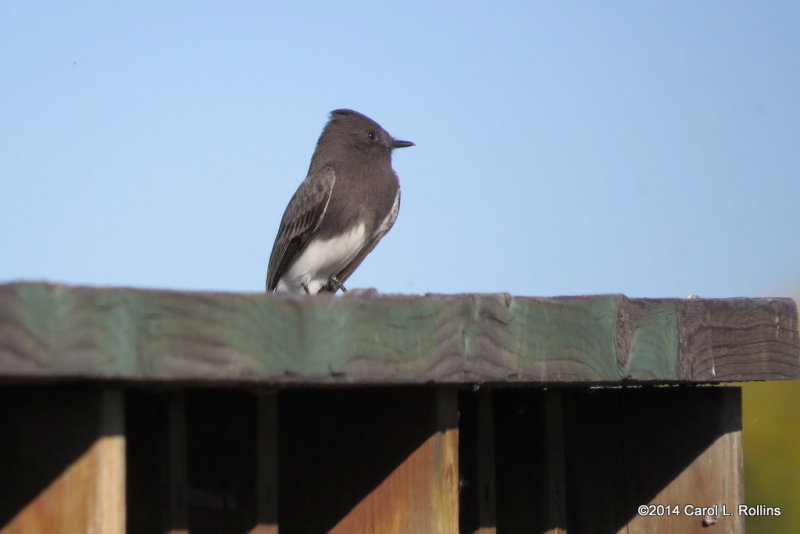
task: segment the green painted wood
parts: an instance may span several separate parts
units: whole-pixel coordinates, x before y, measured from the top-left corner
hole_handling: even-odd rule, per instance
[[[0,380],[84,378],[198,383],[257,382],[268,384],[494,383],[589,384],[717,382],[800,378],[800,346],[795,303],[789,299],[629,299],[621,295],[544,298],[513,297],[505,294],[425,295],[288,296],[76,287],[38,283],[0,284]]]

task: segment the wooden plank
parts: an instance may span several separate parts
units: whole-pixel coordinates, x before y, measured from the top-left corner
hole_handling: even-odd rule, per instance
[[[495,534],[497,530],[496,517],[495,450],[492,392],[486,388],[476,392],[470,391],[461,391],[459,398],[459,450],[461,487],[460,504],[460,516],[461,532],[472,534]]]
[[[732,387],[687,389],[666,393],[653,391],[639,396],[628,395],[625,408],[625,458],[628,483],[629,523],[618,532],[629,534],[698,534],[708,532],[707,528],[713,525],[717,531],[735,534],[744,532],[745,517],[738,514],[737,505],[744,503],[743,464],[741,441],[741,389]],[[636,511],[640,505],[667,505],[670,512],[642,515]]]
[[[275,533],[277,513],[277,448],[275,395],[258,395],[233,388],[192,388],[187,390],[136,388],[128,393],[130,493],[128,530],[130,534],[158,532],[203,534],[221,532]]]
[[[105,388],[101,391],[100,406],[100,436],[89,451],[93,462],[92,468],[95,478],[92,511],[92,524],[88,532],[115,534],[124,534],[126,530],[126,454],[124,408],[124,396],[122,390]]]
[[[441,388],[436,391],[431,408],[435,413],[433,433],[345,516],[330,530],[331,534],[366,534],[377,532],[388,534],[399,534],[411,532],[422,534],[458,534],[458,416],[457,395],[454,390]]]
[[[486,389],[478,393],[477,421],[478,431],[477,449],[478,455],[478,487],[480,492],[479,527],[477,534],[496,534],[496,493],[494,460],[495,456],[494,438],[493,407],[491,392]]]
[[[494,390],[496,437],[497,524],[499,533],[556,532],[658,533],[706,533],[713,523],[719,532],[743,533],[743,517],[737,516],[735,505],[744,502],[742,466],[740,389],[725,387],[642,388],[530,390]],[[661,515],[645,516],[638,513],[640,505],[669,506],[669,510],[653,509]],[[718,514],[687,515],[715,505]]]
[[[575,384],[688,383],[800,378],[800,347],[795,303],[789,299],[629,299],[620,295],[547,298],[526,298],[495,294],[465,295],[319,297],[177,292],[73,287],[44,284],[8,284],[0,286],[0,378],[9,379],[96,378],[195,383],[338,384],[492,383]]]
[[[263,394],[258,397],[257,426],[257,478],[256,482],[257,520],[256,526],[247,534],[279,534],[278,514],[278,414],[277,410],[278,396],[277,391]]]
[[[179,492],[172,489],[179,484],[185,484],[185,476],[178,476],[174,471],[170,480],[170,466],[176,466],[169,458],[177,456],[176,441],[186,442],[175,439],[177,416],[174,406],[170,415],[170,404],[177,402],[174,391],[145,388],[126,389],[126,458],[128,470],[127,475],[127,534],[167,533],[171,530],[186,531],[186,523],[173,522],[170,500],[174,499],[173,508],[177,509]],[[170,453],[170,444],[174,449]]]
[[[194,388],[186,391],[187,435],[187,459],[188,481],[186,495],[189,519],[188,524],[190,534],[212,534],[220,532],[247,533],[258,526],[258,427],[264,425],[259,423],[258,400],[252,393],[230,388]]]
[[[439,388],[388,388],[381,389],[321,390],[292,390],[282,392],[280,398],[280,529],[294,533],[384,533],[454,534],[458,532],[458,416],[456,391]]]
[[[168,521],[167,534],[189,534],[189,525],[187,500],[188,476],[187,457],[188,451],[185,395],[181,390],[171,394],[168,401],[167,458],[168,484],[169,492],[168,511],[166,515]]]
[[[568,532],[595,531],[624,534],[646,533],[653,534],[708,532],[707,527],[714,523],[717,532],[743,533],[743,518],[736,515],[736,505],[744,502],[742,466],[740,389],[724,387],[687,387],[601,390],[597,391],[573,390],[565,393],[565,427],[567,466]],[[715,507],[719,515],[708,514],[690,515],[704,508]],[[641,515],[638,507],[650,505],[653,515]],[[723,504],[731,515],[724,515]]]
[[[71,534],[75,532],[121,534],[125,533],[125,449],[123,396],[121,391],[65,387],[43,389],[4,388],[0,393],[2,408],[0,418],[4,437],[0,446],[0,478],[3,482],[0,497],[0,531],[4,534]]]
[[[628,481],[626,477],[625,421],[624,417],[625,389],[570,389],[562,390],[563,402],[563,418],[566,465],[565,477],[569,483],[567,489],[568,525],[569,533],[598,532],[608,533],[625,532],[624,527],[628,521]],[[630,402],[645,403],[641,389],[633,389]],[[665,395],[669,395],[668,390],[663,390]]]
[[[737,381],[741,376],[751,380],[773,380],[791,377],[798,378],[796,350],[780,350],[772,340],[785,339],[796,346],[798,336],[791,334],[798,331],[797,319],[785,322],[781,320],[781,304],[776,301],[761,302],[755,299],[735,299],[736,307],[727,306],[732,300],[722,299],[688,299],[682,302],[680,309],[680,349],[677,370],[679,379],[692,376],[696,380],[723,382]]]
[[[542,390],[494,390],[496,430],[497,531],[504,533],[525,533],[534,532],[552,534],[563,534],[567,533],[568,513],[567,492],[569,479],[566,475],[566,466],[564,425],[565,411],[561,390],[554,389]]]
[[[544,534],[566,534],[568,515],[566,497],[566,469],[564,429],[564,418],[562,394],[560,390],[552,389],[545,392],[546,439],[546,474],[545,478],[547,486],[545,522],[548,526]]]
[[[504,534],[522,534],[545,532],[557,526],[550,522],[554,517],[547,509],[549,495],[547,456],[547,418],[545,408],[545,390],[529,388],[505,388],[493,390],[495,437],[496,521],[497,531]]]

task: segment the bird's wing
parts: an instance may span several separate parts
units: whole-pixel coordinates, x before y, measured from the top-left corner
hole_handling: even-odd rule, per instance
[[[267,277],[267,291],[274,290],[280,279],[285,273],[294,258],[306,245],[312,232],[318,227],[323,218],[329,202],[335,181],[335,169],[331,166],[327,166],[317,171],[309,174],[296,191],[289,203],[283,216],[278,233],[275,240],[269,262]]]

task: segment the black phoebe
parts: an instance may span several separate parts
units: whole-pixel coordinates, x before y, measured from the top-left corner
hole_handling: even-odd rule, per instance
[[[268,291],[315,294],[322,291],[334,293],[339,289],[346,291],[343,284],[394,224],[399,210],[400,190],[398,178],[391,166],[392,149],[413,146],[412,142],[393,139],[377,122],[348,108],[331,111],[330,119],[319,138],[306,177],[293,196],[285,210],[269,261],[266,286]]]

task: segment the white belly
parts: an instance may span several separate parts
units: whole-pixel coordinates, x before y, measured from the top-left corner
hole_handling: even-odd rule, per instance
[[[308,287],[308,291],[312,294],[318,293],[322,286],[327,284],[331,276],[341,271],[353,260],[366,243],[366,230],[364,224],[360,224],[347,233],[327,240],[314,239],[306,247],[279,281],[276,288],[276,292],[305,293],[304,285]]]

